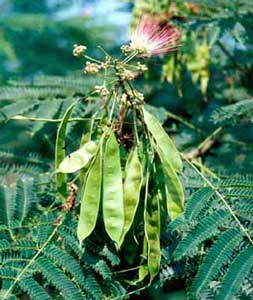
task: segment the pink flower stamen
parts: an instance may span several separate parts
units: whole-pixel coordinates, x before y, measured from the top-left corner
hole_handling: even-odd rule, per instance
[[[153,56],[165,54],[174,51],[178,49],[181,44],[181,31],[176,27],[170,24],[164,24],[150,16],[144,15],[141,19],[138,25],[131,36],[131,41],[130,46],[132,50],[140,51],[141,55],[146,56]]]

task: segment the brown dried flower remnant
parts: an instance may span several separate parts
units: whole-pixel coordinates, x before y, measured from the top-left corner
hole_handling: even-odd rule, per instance
[[[69,195],[66,200],[62,206],[62,209],[66,211],[70,211],[74,208],[76,204],[76,200],[78,188],[74,183],[70,183],[68,187],[69,191]]]

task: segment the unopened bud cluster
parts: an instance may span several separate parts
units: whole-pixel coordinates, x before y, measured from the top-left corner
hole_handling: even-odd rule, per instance
[[[143,102],[144,100],[144,94],[140,92],[135,89],[136,90],[130,91],[130,96],[135,99],[139,101],[137,102]]]
[[[110,93],[106,87],[105,86],[101,86],[97,85],[95,87],[95,92],[99,94],[99,95],[104,97],[109,95]]]
[[[84,54],[87,49],[87,47],[83,45],[79,45],[75,44],[73,47],[73,55],[76,57],[80,57]]]
[[[90,74],[95,74],[99,72],[101,68],[101,65],[100,65],[96,63],[92,63],[88,61],[86,63],[85,69],[85,73]]]
[[[134,104],[142,104],[144,100],[144,94],[136,90],[130,90],[126,92],[128,93],[122,93],[120,100],[122,104],[128,104],[126,105],[130,106]]]
[[[120,75],[122,80],[127,80],[132,81],[130,80],[136,79],[134,78],[138,75],[137,74],[129,70],[125,69],[124,69],[122,73]]]
[[[121,49],[122,53],[126,55],[130,53],[132,50],[130,46],[131,45],[124,45],[120,47],[122,48]]]
[[[77,57],[83,57],[87,59],[84,69],[84,73],[94,75],[100,71],[105,69],[105,79],[103,85],[95,85],[93,92],[103,98],[106,98],[111,96],[115,97],[119,100],[121,105],[126,105],[127,107],[131,107],[134,105],[142,105],[144,101],[144,94],[130,87],[128,82],[134,80],[138,76],[148,70],[147,66],[141,62],[137,62],[134,64],[130,63],[135,54],[133,53],[130,45],[125,45],[121,47],[122,52],[129,55],[129,57],[122,61],[117,60],[119,59],[114,59],[108,55],[105,56],[105,60],[97,60],[90,57],[85,54],[87,48],[82,45],[78,45],[74,44],[73,55]],[[112,88],[111,84],[107,82],[107,76],[115,76],[115,82]],[[111,88],[108,91],[108,86]]]
[[[137,70],[140,72],[144,72],[148,70],[148,67],[144,64],[139,63],[141,62],[137,62]]]
[[[121,103],[126,104],[129,97],[129,95],[125,93],[122,93],[121,98],[120,99]]]

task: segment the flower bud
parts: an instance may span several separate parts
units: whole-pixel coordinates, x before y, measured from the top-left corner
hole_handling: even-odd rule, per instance
[[[120,100],[122,104],[126,104],[127,103],[128,95],[125,93],[124,92],[121,96],[121,99]]]
[[[137,74],[129,70],[125,69],[124,70],[121,74],[122,81],[123,80],[129,80],[129,81],[133,80],[136,76]]]
[[[122,45],[121,48],[122,53],[126,55],[130,53],[132,50],[130,46],[128,45]]]
[[[101,68],[101,66],[100,65],[96,63],[92,63],[88,61],[86,63],[85,69],[85,73],[90,74],[94,74],[98,73]]]
[[[87,47],[83,45],[80,45],[74,44],[73,49],[73,55],[76,57],[80,57],[84,54],[87,49]]]
[[[148,70],[148,67],[144,64],[139,63],[141,62],[137,62],[137,70],[141,72],[144,72]]]
[[[104,97],[108,96],[110,93],[106,87],[105,86],[101,86],[97,85],[95,87],[95,92]]]

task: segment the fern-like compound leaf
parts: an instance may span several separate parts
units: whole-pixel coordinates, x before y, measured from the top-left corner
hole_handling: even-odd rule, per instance
[[[82,256],[83,252],[81,248],[80,248],[78,243],[77,240],[73,234],[74,233],[69,232],[66,228],[60,227],[58,231],[58,233],[63,240],[66,246],[67,246],[71,249],[72,249],[75,254],[80,258]]]
[[[17,183],[17,193],[16,206],[17,208],[15,214],[16,219],[20,222],[21,226],[23,222],[27,216],[30,210],[33,203],[35,203],[37,198],[34,189],[34,179],[31,177],[26,177],[20,178]]]
[[[187,202],[187,204],[185,208],[185,218],[189,221],[196,219],[198,219],[197,218],[201,211],[208,203],[210,199],[214,193],[214,191],[212,188],[208,187],[204,187],[193,194]]]
[[[54,285],[61,293],[65,300],[82,300],[84,299],[84,295],[72,281],[69,277],[68,277],[51,261],[45,257],[40,257],[35,263],[35,264],[37,268],[42,274],[48,282]]]
[[[200,294],[203,289],[207,287],[207,286],[218,274],[221,268],[230,258],[234,250],[239,244],[242,241],[243,237],[240,231],[236,229],[229,229],[219,237],[219,238],[216,242],[210,249],[207,253],[205,260],[201,265],[197,274],[191,286],[190,291],[193,297]]]
[[[216,233],[217,233],[219,226],[225,224],[228,220],[230,217],[230,213],[222,209],[220,209],[209,215],[201,220],[197,225],[193,227],[185,237],[179,243],[173,255],[175,260],[178,260],[191,251],[196,247],[202,242],[211,237]]]
[[[239,187],[243,188],[252,188],[253,190],[253,181],[246,178],[227,178],[223,180],[222,180],[219,185],[220,187],[225,188]]]
[[[7,105],[0,109],[0,121],[8,120],[9,119],[17,115],[22,115],[33,109],[38,103],[39,105],[39,101],[35,100],[28,102],[26,101],[28,100],[23,100]]]
[[[241,203],[243,204],[238,203],[235,208],[235,213],[242,218],[251,222],[252,224],[253,220],[253,205],[249,203]]]
[[[41,103],[37,110],[32,114],[35,118],[40,118],[42,117],[46,119],[54,119],[59,112],[62,106],[62,100],[58,99],[50,99],[42,101],[41,102]],[[47,124],[46,122],[42,122],[36,121],[38,122],[34,122],[29,126],[30,132],[31,130],[32,135],[34,135],[45,127]],[[50,106],[50,110],[49,108]]]
[[[241,120],[244,118],[249,118],[251,122],[252,121],[253,105],[253,99],[248,99],[250,100],[244,100],[234,104],[228,105],[219,109],[214,111],[212,115],[213,120],[215,123],[222,124],[231,124],[232,121],[235,125],[239,120]]]
[[[110,269],[109,268],[107,264],[104,260],[99,260],[96,264],[92,265],[92,266],[97,273],[101,275],[104,280],[110,280],[112,278],[112,274]]]
[[[44,251],[44,255],[51,260],[60,267],[65,269],[65,272],[69,273],[78,285],[82,287],[83,288],[85,288],[85,278],[81,267],[79,262],[72,256],[55,245],[49,245]]]
[[[115,254],[105,245],[101,252],[100,251],[100,255],[101,255],[107,259],[111,264],[112,266],[116,266],[119,265],[120,261],[119,257]]]
[[[238,198],[249,199],[253,199],[253,189],[241,188],[230,188],[225,190],[224,191],[224,195],[231,198]]]
[[[96,279],[90,273],[86,278],[85,285],[86,283],[86,290],[90,296],[96,300],[99,300],[103,299],[103,292]]]
[[[47,293],[44,288],[43,288],[39,285],[37,281],[36,281],[31,277],[22,277],[18,282],[19,287],[30,296],[30,299],[37,300],[52,300],[52,298]]]
[[[249,273],[253,266],[253,246],[252,248],[251,246],[240,252],[230,267],[222,282],[222,286],[215,300],[229,300],[233,299],[233,298],[240,288],[241,285],[246,277]]]

